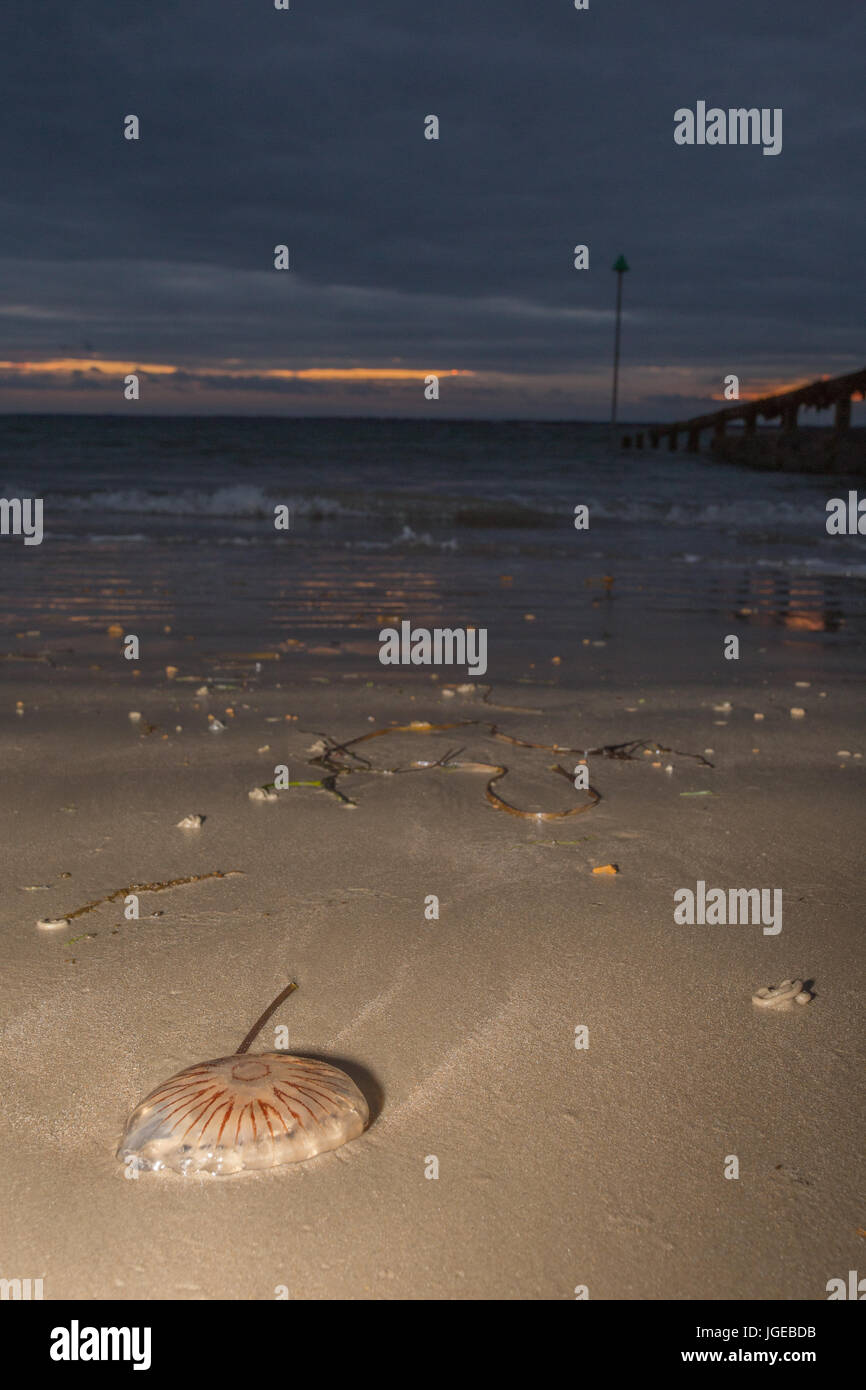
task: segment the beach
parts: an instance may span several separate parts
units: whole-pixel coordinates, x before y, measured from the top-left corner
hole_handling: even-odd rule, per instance
[[[152,591],[116,593],[110,587],[4,642],[0,727],[3,755],[3,1159],[8,1201],[1,1257],[4,1276],[43,1278],[44,1297],[86,1299],[817,1299],[858,1260],[862,962],[858,844],[863,832],[863,724],[858,659],[837,635],[771,623],[756,627],[764,658],[700,670],[702,619],[678,620],[683,669],[633,635],[629,613],[589,585],[580,597],[582,637],[554,663],[559,611],[539,608],[512,678],[468,680],[456,670],[381,667],[374,624],[330,637],[249,627],[257,646],[164,622],[139,662],[122,659],[118,632]],[[232,1053],[253,1021],[291,978],[299,983],[252,1049],[273,1050],[276,1025],[287,1027],[289,1051],[330,1060],[356,1079],[372,1108],[369,1129],[349,1145],[305,1163],[225,1177],[129,1172],[115,1155],[129,1113],[161,1081],[191,1063]],[[783,889],[782,927],[675,923],[674,892],[697,884]],[[324,788],[321,750],[383,729],[395,731],[354,746],[369,762]],[[809,984],[811,1004],[788,1012],[755,1008],[753,992],[795,975]],[[269,802],[249,799],[280,764],[293,784]],[[575,770],[582,754],[597,803],[549,769]],[[411,612],[413,594],[373,594],[373,608]],[[139,920],[127,920],[119,890],[142,884]],[[487,798],[491,765],[509,769],[493,788],[513,813]],[[187,814],[204,817],[200,830],[177,828]],[[477,766],[415,767],[440,760]]]
[[[132,22],[100,3],[5,28],[7,126],[0,324],[0,1301],[12,1303],[17,1357],[217,1372],[248,1383],[272,1326],[263,1303],[589,1302],[578,1352],[617,1365],[842,1362],[846,1321],[818,1303],[865,1300],[863,843],[866,836],[866,389],[862,313],[862,36],[852,7],[705,8],[691,4],[297,4],[137,6]]]

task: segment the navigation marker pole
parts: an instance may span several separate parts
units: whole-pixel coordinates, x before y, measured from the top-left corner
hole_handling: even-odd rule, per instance
[[[620,255],[612,268],[618,275],[617,286],[614,361],[610,437],[610,443],[612,451],[616,451],[616,430],[619,368],[621,325],[621,313],[623,274],[630,269],[624,256]]]

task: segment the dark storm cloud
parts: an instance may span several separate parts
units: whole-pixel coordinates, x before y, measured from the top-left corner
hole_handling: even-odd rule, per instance
[[[625,366],[687,366],[716,390],[719,368],[747,377],[846,370],[863,355],[857,283],[864,222],[858,176],[864,132],[858,8],[842,0],[707,6],[688,0],[592,0],[589,11],[576,13],[570,0],[377,0],[296,0],[285,14],[266,0],[196,0],[131,7],[91,0],[83,5],[47,4],[3,19],[3,91],[0,360],[85,354],[203,366],[235,359],[247,367],[392,363],[533,376],[609,369],[614,255],[625,249],[633,268],[626,282]],[[700,99],[721,106],[782,107],[784,150],[770,159],[757,148],[683,148],[673,142],[673,112]],[[293,270],[283,276],[271,268],[275,243],[290,245]],[[590,246],[591,271],[573,270],[571,248],[580,241]],[[439,142],[423,140],[423,118],[432,112],[442,120]],[[140,142],[121,138],[127,112],[141,118]],[[654,402],[632,378],[632,399]]]

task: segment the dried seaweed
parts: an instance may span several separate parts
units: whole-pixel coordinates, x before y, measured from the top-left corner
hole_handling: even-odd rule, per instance
[[[344,804],[357,805],[337,787],[337,779],[360,773],[383,776],[431,770],[482,772],[490,773],[485,790],[486,800],[496,808],[518,817],[535,821],[561,820],[589,811],[603,799],[599,790],[590,784],[585,789],[588,799],[573,807],[560,811],[528,811],[515,806],[505,799],[495,787],[510,771],[508,765],[461,760],[462,748],[450,750],[434,761],[389,768],[375,768],[367,757],[355,751],[357,745],[394,733],[427,734],[471,727],[484,731],[491,738],[518,747],[583,757],[591,755],[636,762],[638,753],[646,750],[694,759],[708,768],[713,766],[703,755],[683,753],[647,740],[636,739],[589,749],[533,742],[504,733],[497,725],[477,720],[463,720],[438,724],[422,721],[379,728],[342,742],[321,731],[314,731],[324,744],[322,751],[309,760],[310,764],[321,767],[331,775],[321,780],[321,789],[334,793]],[[573,777],[559,762],[550,766],[548,770],[567,779],[573,785]]]
[[[203,874],[154,883],[131,884],[73,910],[59,915],[57,921],[71,921],[107,903],[113,902],[132,893],[157,892],[208,880],[225,878],[242,875],[243,871],[233,870],[231,871],[215,871]]]

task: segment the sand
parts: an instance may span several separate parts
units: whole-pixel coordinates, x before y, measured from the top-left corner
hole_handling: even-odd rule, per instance
[[[641,687],[566,689],[545,683],[496,686],[494,702],[542,709],[540,716],[489,710],[420,674],[404,681],[333,663],[326,678],[284,666],[196,703],[196,684],[18,662],[1,671],[4,973],[0,1038],[5,1082],[0,1157],[6,1187],[0,1273],[43,1279],[46,1299],[571,1299],[582,1285],[593,1299],[825,1299],[826,1281],[862,1264],[862,944],[863,724],[854,682],[841,670],[803,690],[783,670],[770,684],[642,682]],[[187,1064],[233,1052],[264,1005],[293,977],[300,984],[252,1049],[272,1048],[274,1024],[288,1027],[289,1048],[343,1066],[365,1091],[374,1119],[360,1140],[305,1164],[223,1178],[144,1174],[130,1181],[114,1154],[128,1114],[150,1088]],[[485,801],[483,773],[435,771],[341,782],[355,808],[316,788],[295,788],[266,803],[247,795],[285,761],[294,780],[318,778],[304,754],[322,731],[343,740],[391,722],[480,718],[530,741],[585,746],[643,738],[695,754],[712,747],[714,768],[666,752],[629,761],[589,759],[601,803],[585,814],[543,823],[507,815]],[[495,744],[480,730],[378,739],[363,749],[381,768],[463,747],[465,758],[506,760],[514,771],[499,790],[524,807],[567,810],[580,796],[547,768],[560,756]],[[712,885],[784,889],[784,929],[771,937],[758,925],[675,925],[673,892],[701,879]],[[239,872],[141,895],[141,920],[125,921],[121,902],[107,903],[50,933],[35,927],[124,886],[219,872]],[[785,1014],[753,1007],[754,990],[793,977],[813,982],[814,1002]],[[439,896],[439,920],[425,918],[425,899]],[[205,817],[198,831],[177,828],[187,814]],[[225,733],[208,733],[208,712],[226,724]]]

